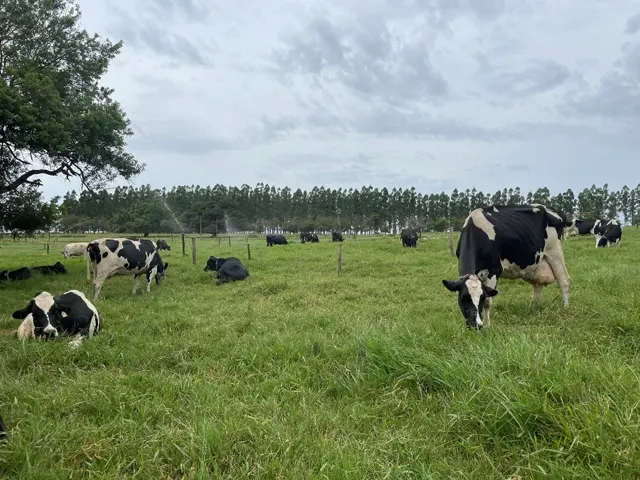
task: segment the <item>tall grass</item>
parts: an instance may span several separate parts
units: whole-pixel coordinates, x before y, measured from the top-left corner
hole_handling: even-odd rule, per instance
[[[466,330],[454,296],[441,285],[442,278],[456,278],[456,259],[449,256],[447,236],[424,236],[416,249],[403,249],[398,237],[347,239],[343,245],[343,275],[336,275],[337,246],[324,236],[318,244],[265,247],[263,239],[251,240],[252,261],[247,261],[245,244],[198,240],[198,265],[181,254],[179,240],[162,257],[170,264],[164,284],[132,296],[132,276],[108,279],[96,304],[102,316],[103,331],[74,352],[65,341],[22,343],[8,335],[20,323],[10,315],[42,289],[57,294],[74,287],[92,296],[82,259],[61,260],[71,273],[57,278],[40,277],[0,286],[0,411],[8,430],[8,441],[0,447],[0,477],[16,479],[95,478],[296,478],[637,478],[640,467],[640,274],[640,232],[625,229],[621,247],[595,250],[592,238],[570,238],[564,253],[572,279],[571,306],[563,310],[557,285],[545,289],[540,307],[530,306],[531,287],[519,281],[500,281],[492,312],[492,327],[479,333]],[[7,242],[0,247],[0,269],[49,264],[61,259],[58,246],[47,255],[41,243]],[[202,270],[210,254],[241,257],[252,274],[246,281],[216,287],[213,275]]]

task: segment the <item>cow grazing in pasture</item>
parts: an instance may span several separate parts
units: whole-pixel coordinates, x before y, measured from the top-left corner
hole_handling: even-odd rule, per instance
[[[417,247],[418,234],[415,229],[410,227],[402,230],[401,233],[401,238],[403,247]]]
[[[23,321],[16,332],[19,339],[24,340],[31,338],[40,339],[52,339],[61,334],[75,335],[69,346],[73,348],[79,347],[83,341],[98,333],[100,329],[100,319],[97,309],[86,297],[83,293],[77,290],[70,290],[57,297],[45,291],[38,293],[23,309],[15,311],[12,316]]]
[[[13,271],[5,270],[0,273],[0,282],[7,281],[13,281],[26,280],[32,277],[31,270],[27,267],[22,267]]]
[[[591,234],[595,234],[595,230],[598,228],[601,223],[601,219],[575,219],[569,223],[565,230],[565,233],[570,236],[584,235]]]
[[[65,245],[61,253],[65,259],[76,256],[87,256],[87,248],[88,242],[79,242],[77,243],[70,243]]]
[[[332,242],[343,242],[343,237],[342,233],[334,231],[332,233]]]
[[[246,279],[249,275],[249,273],[240,260],[236,257],[218,258],[211,256],[208,260],[206,265],[203,271],[216,271],[217,285],[233,281],[238,281]]]
[[[265,246],[282,245],[287,245],[288,243],[286,239],[283,235],[266,235],[266,241],[267,245]]]
[[[158,250],[166,250],[170,251],[171,249],[171,248],[164,239],[159,239],[156,245]]]
[[[149,293],[152,278],[155,278],[157,285],[164,278],[168,263],[163,263],[156,246],[153,241],[147,239],[131,240],[124,238],[105,238],[90,242],[87,248],[92,262],[94,274],[94,298],[97,298],[106,279],[115,275],[134,275],[134,284],[132,294],[136,293],[139,283],[139,278],[142,274],[146,274],[146,288]]]
[[[311,242],[312,241],[313,235],[312,233],[304,232],[302,233],[300,233],[300,239],[301,243]]]
[[[596,227],[594,233],[596,240],[596,248],[609,247],[614,245],[618,247],[620,242],[622,233],[622,228],[620,224],[617,220],[613,219],[605,223],[602,223]]]
[[[54,265],[33,267],[31,268],[32,272],[36,272],[45,275],[50,275],[57,274],[59,275],[68,273],[64,265],[57,261]]]
[[[565,263],[561,237],[565,226],[570,223],[556,213],[541,205],[534,204],[521,206],[491,206],[473,210],[465,220],[455,253],[459,261],[459,278],[455,280],[442,280],[443,285],[449,290],[458,293],[458,303],[468,328],[490,326],[490,315],[491,299],[498,293],[495,288],[500,277],[508,279],[522,279],[533,286],[533,302],[538,299],[544,287],[557,281],[561,290],[563,306],[569,306],[569,285],[570,279]]]

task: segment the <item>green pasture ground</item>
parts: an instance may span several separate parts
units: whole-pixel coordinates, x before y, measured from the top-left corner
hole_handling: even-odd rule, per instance
[[[256,478],[323,479],[432,478],[436,479],[639,478],[640,469],[640,231],[625,228],[620,248],[596,249],[593,237],[569,238],[565,244],[566,261],[572,280],[569,308],[562,308],[557,284],[545,289],[539,307],[530,306],[531,287],[521,281],[500,280],[493,305],[491,329],[467,331],[454,296],[440,281],[457,277],[457,260],[449,255],[447,234],[424,234],[416,249],[402,248],[399,236],[347,236],[343,246],[343,274],[337,275],[338,245],[323,235],[319,244],[303,244],[292,234],[288,246],[265,247],[264,236],[250,238],[251,261],[244,240],[197,239],[197,265],[192,264],[190,238],[183,257],[179,237],[166,236],[173,250],[161,254],[169,264],[164,283],[131,295],[132,276],[108,279],[96,304],[102,318],[102,332],[73,351],[66,340],[21,342],[9,334],[20,324],[10,316],[43,289],[54,294],[77,288],[93,298],[82,258],[61,259],[62,246],[81,237],[52,237],[47,255],[44,238],[26,242],[0,241],[0,270],[64,262],[70,274],[53,278],[39,277],[0,286],[0,412],[9,434],[0,446],[0,479],[161,479]],[[248,280],[216,287],[214,274],[202,270],[209,255],[239,257],[251,272]]]

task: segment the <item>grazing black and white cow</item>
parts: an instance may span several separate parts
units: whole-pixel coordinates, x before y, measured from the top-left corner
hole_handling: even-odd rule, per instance
[[[13,281],[26,280],[32,277],[31,270],[27,267],[20,267],[22,268],[11,271],[7,270],[0,272],[0,282],[5,281]]]
[[[97,309],[86,297],[83,293],[77,290],[70,290],[57,297],[45,291],[38,294],[23,309],[15,311],[12,316],[23,321],[16,333],[22,341],[30,338],[41,339],[54,339],[60,334],[67,334],[76,336],[70,343],[71,348],[78,348],[83,340],[87,339],[98,333],[100,329],[100,319]]]
[[[171,249],[171,248],[164,239],[159,239],[157,243],[157,249],[160,250],[166,250],[170,251]]]
[[[94,298],[97,299],[103,284],[107,278],[116,275],[134,275],[134,284],[132,294],[136,293],[139,283],[139,278],[142,274],[146,274],[146,288],[149,293],[152,278],[155,277],[157,285],[164,278],[168,263],[163,263],[156,246],[153,241],[147,239],[133,240],[122,238],[106,238],[90,242],[87,248],[93,265],[94,275]]]
[[[217,285],[233,281],[238,281],[246,279],[249,275],[249,273],[240,260],[236,257],[218,258],[211,256],[208,260],[206,265],[203,271],[216,271]]]
[[[458,303],[468,327],[481,327],[485,324],[490,325],[491,298],[498,293],[495,288],[500,277],[508,279],[522,279],[532,285],[534,301],[538,299],[544,287],[557,281],[561,290],[563,305],[569,306],[569,285],[570,279],[565,263],[561,237],[564,227],[570,222],[562,220],[562,216],[538,204],[519,206],[490,206],[472,211],[466,219],[457,245],[456,254],[459,260],[459,278],[455,280],[442,280],[443,285],[449,290],[458,293]]]
[[[266,239],[267,245],[265,246],[282,245],[287,245],[288,243],[286,239],[283,235],[266,235]]]
[[[54,265],[33,267],[32,266],[31,270],[44,275],[50,275],[57,274],[59,275],[68,273],[64,265],[57,261]]]
[[[615,218],[605,223],[603,222],[595,228],[594,233],[596,240],[596,248],[609,247],[614,245],[618,247],[620,242],[622,233],[622,228],[620,224]]]
[[[343,236],[340,232],[332,231],[332,242],[343,242]]]
[[[566,234],[570,236],[593,234],[595,234],[595,230],[598,228],[601,223],[601,219],[575,219],[569,223],[565,230]]]
[[[402,230],[401,233],[401,238],[403,247],[417,247],[418,234],[415,229],[410,227]]]

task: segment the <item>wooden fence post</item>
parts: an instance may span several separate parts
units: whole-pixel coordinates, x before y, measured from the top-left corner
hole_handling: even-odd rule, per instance
[[[196,237],[192,237],[192,262],[195,266],[196,264]]]
[[[453,226],[450,227],[449,236],[449,247],[450,255],[453,256],[454,256],[455,253],[454,248],[454,241],[453,230]]]
[[[48,255],[49,254],[50,246],[48,242],[46,245],[46,249]]]
[[[182,251],[183,255],[186,255],[185,238],[185,236],[183,232],[181,235],[182,247]]]
[[[229,247],[231,247],[231,238],[229,235],[228,239]]]
[[[250,245],[248,241],[247,242],[247,248],[248,256],[248,260],[251,260],[251,258]]]
[[[221,237],[218,237],[218,246],[222,245],[221,244]]]
[[[337,270],[338,274],[341,274],[342,264],[342,243],[339,243],[338,248],[338,265]]]

